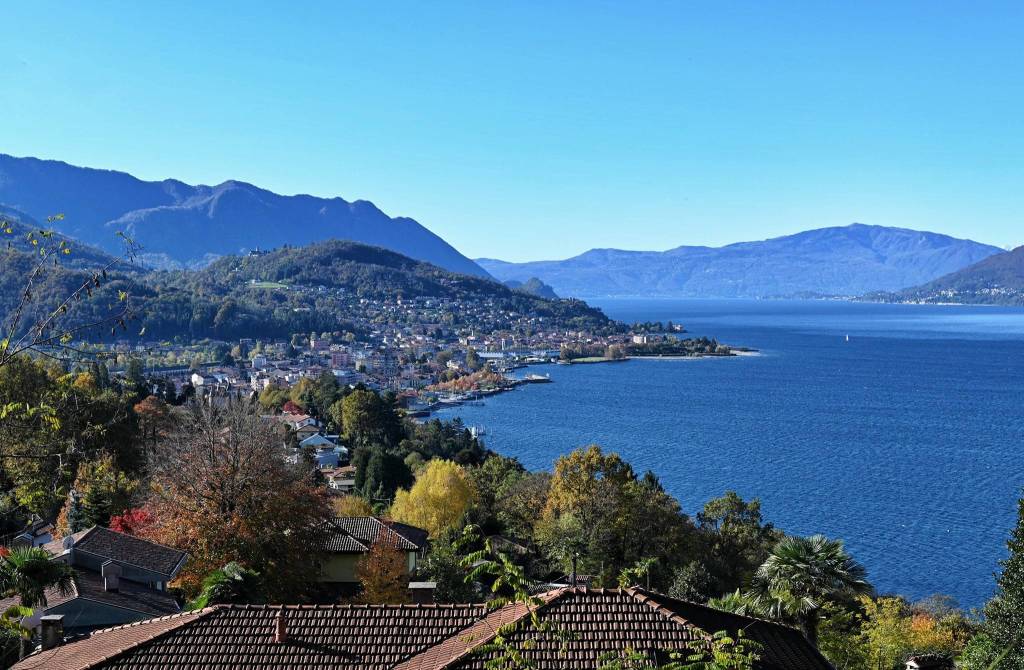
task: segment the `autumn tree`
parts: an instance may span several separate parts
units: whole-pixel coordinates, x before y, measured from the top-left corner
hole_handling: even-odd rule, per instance
[[[410,490],[397,491],[390,513],[395,520],[426,529],[432,535],[437,536],[458,526],[476,497],[476,488],[464,469],[454,462],[442,460],[434,460],[429,462]]]
[[[859,641],[866,653],[869,668],[902,668],[910,655],[929,654],[943,656],[951,660],[959,655],[967,643],[968,634],[963,623],[963,617],[954,612],[941,618],[916,609],[901,598],[894,597],[870,598],[864,596],[861,600],[863,612]]]
[[[408,587],[407,559],[405,552],[398,547],[398,535],[387,529],[382,529],[381,534],[371,546],[369,551],[361,557],[356,567],[356,576],[361,585],[361,591],[357,598],[359,602],[367,604],[399,604],[407,601]]]
[[[58,517],[55,528],[57,535],[62,536],[95,526],[108,526],[112,516],[121,514],[127,510],[138,487],[138,482],[119,469],[111,456],[107,455],[81,465],[73,486],[68,495],[68,500]]]
[[[156,443],[158,436],[167,430],[172,426],[172,420],[170,414],[170,408],[165,400],[151,394],[134,406],[134,411],[139,420],[139,432],[144,443],[151,447]]]
[[[43,362],[20,356],[0,368],[0,455],[3,470],[14,482],[14,495],[20,505],[41,516],[54,515],[63,502],[81,463],[107,456],[112,457],[115,468],[131,475],[138,472],[142,464],[135,433],[135,416],[132,410],[133,400],[110,389],[83,388],[75,384],[77,377]]]
[[[324,488],[314,486],[303,469],[288,464],[281,454],[279,436],[259,417],[259,409],[241,401],[223,406],[191,405],[174,428],[158,442],[152,458],[153,495],[149,504],[156,521],[144,534],[153,540],[187,551],[191,556],[179,578],[186,596],[196,596],[204,577],[233,561],[264,575],[270,600],[293,601],[301,597],[319,575],[315,555],[308,549],[317,544],[316,525],[331,513]]]
[[[374,515],[374,510],[372,506],[365,498],[355,495],[346,495],[332,499],[332,505],[335,516],[342,517],[362,517]]]
[[[129,535],[137,535],[142,536],[146,535],[150,527],[154,524],[155,520],[150,511],[145,508],[133,508],[127,510],[121,514],[112,516],[110,520],[109,529]]]

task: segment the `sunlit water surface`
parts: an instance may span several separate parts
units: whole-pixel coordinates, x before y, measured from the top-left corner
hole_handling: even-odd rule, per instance
[[[484,406],[465,406],[442,413],[485,428],[488,447],[519,458],[528,468],[549,468],[557,456],[591,442],[620,453],[639,471],[653,469],[690,514],[729,488],[762,500],[766,517],[788,532],[842,537],[880,590],[918,598],[937,592],[953,594],[964,606],[980,606],[992,592],[997,561],[1005,555],[1005,540],[1015,518],[1015,500],[1024,482],[1024,309],[880,305],[816,301],[704,301],[598,300],[609,316],[626,321],[669,320],[684,324],[690,333],[760,350],[759,356],[700,360],[632,360],[627,363],[532,367],[531,372],[549,373],[555,383],[529,386],[487,400]]]

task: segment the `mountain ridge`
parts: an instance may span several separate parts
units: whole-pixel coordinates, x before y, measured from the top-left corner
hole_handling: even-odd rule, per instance
[[[921,284],[1002,252],[999,248],[942,234],[903,228],[854,223],[847,226],[821,228],[764,240],[738,242],[719,247],[681,245],[664,251],[641,251],[613,249],[592,249],[564,260],[515,263],[483,258],[476,261],[501,281],[523,281],[535,276],[563,296],[588,297],[676,297],[753,298],[816,294],[821,295],[856,296],[875,291],[892,291]]]
[[[486,271],[412,218],[388,216],[367,199],[348,201],[340,197],[322,198],[306,194],[282,195],[241,180],[227,180],[216,185],[191,185],[176,179],[145,181],[118,170],[79,167],[62,161],[0,154],[0,202],[40,220],[58,211],[67,215],[59,231],[80,241],[109,251],[114,232],[121,229],[145,247],[141,260],[155,267],[201,266],[217,256],[242,253],[255,248],[278,247],[285,244],[304,245],[327,239],[341,238],[389,249],[458,273],[487,277]]]
[[[1024,305],[1024,245],[1012,250],[990,256],[977,263],[938,278],[925,284],[894,293],[867,295],[865,299],[892,302],[980,304],[1017,306]]]

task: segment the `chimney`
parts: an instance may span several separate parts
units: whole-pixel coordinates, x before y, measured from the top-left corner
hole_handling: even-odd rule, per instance
[[[427,604],[435,602],[434,598],[437,586],[436,582],[427,582],[410,582],[408,588],[412,602],[416,604]]]
[[[277,612],[275,619],[275,625],[274,642],[278,644],[284,644],[287,640],[287,622],[283,608]]]
[[[101,567],[101,575],[103,579],[104,586],[104,590],[108,592],[117,592],[119,589],[119,580],[122,573],[122,569],[120,565],[108,559]]]
[[[43,651],[49,650],[53,649],[61,644],[63,640],[63,615],[45,615],[40,618],[41,626],[41,647]]]

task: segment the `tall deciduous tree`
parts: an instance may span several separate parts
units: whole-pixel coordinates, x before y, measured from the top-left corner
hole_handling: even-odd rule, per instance
[[[697,515],[697,521],[703,548],[700,552],[702,565],[713,581],[712,590],[720,594],[727,593],[748,585],[756,571],[770,555],[772,549],[782,539],[783,534],[762,519],[761,504],[757,498],[747,501],[733,491],[727,491],[723,496],[708,501]]]
[[[233,560],[265,576],[269,598],[280,601],[297,601],[319,575],[315,555],[308,549],[317,543],[316,525],[331,513],[324,488],[312,485],[307,472],[284,461],[278,434],[260,416],[257,408],[241,402],[223,406],[193,405],[182,416],[177,427],[158,443],[152,458],[154,493],[149,505],[156,521],[144,534],[157,541],[187,551],[191,556],[179,578],[187,596],[197,595],[203,577]]]
[[[438,536],[459,526],[470,506],[476,498],[476,489],[466,470],[452,461],[434,460],[429,462],[410,490],[398,490],[391,508],[391,516],[396,520],[426,529],[434,536]]]
[[[362,588],[357,600],[367,604],[398,604],[406,601],[408,592],[408,577],[406,553],[397,547],[397,534],[391,531],[382,530],[381,534],[359,561],[356,568],[356,575]]]
[[[400,422],[392,407],[373,391],[362,389],[356,389],[342,400],[342,419],[344,435],[351,445],[380,444],[390,446],[396,443],[401,433]]]

